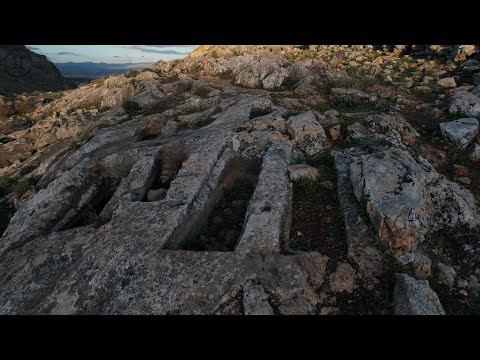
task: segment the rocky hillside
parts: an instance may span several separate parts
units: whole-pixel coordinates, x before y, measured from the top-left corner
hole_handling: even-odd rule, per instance
[[[275,46],[200,46],[186,59],[159,63],[141,71],[102,78],[73,90],[0,99],[0,177],[1,181],[0,314],[316,314],[478,314],[480,310],[480,150],[480,55],[478,46]]]
[[[71,86],[71,83],[63,77],[53,63],[48,60],[45,55],[40,55],[28,49],[23,45],[0,45],[0,95],[6,96],[39,90],[59,90],[66,89]]]

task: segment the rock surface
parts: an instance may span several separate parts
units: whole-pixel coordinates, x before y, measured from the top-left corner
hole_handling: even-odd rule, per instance
[[[477,119],[473,118],[463,118],[451,122],[445,123],[440,123],[440,128],[443,136],[452,142],[458,147],[462,149],[466,148],[477,136],[479,132],[479,123]]]
[[[416,280],[406,274],[397,274],[397,282],[394,291],[394,313],[397,315],[445,315],[445,311],[439,300],[438,296],[431,288],[427,280]]]

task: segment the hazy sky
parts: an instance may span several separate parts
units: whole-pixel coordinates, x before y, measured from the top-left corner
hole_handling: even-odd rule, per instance
[[[124,63],[155,62],[161,60],[169,60],[184,57],[193,50],[194,45],[26,45],[29,49],[35,52],[47,56],[53,63],[74,62],[87,62]]]

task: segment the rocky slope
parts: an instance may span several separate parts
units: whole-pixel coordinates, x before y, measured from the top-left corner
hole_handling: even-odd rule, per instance
[[[37,54],[27,48],[23,45],[0,45],[0,95],[6,96],[39,90],[59,90],[66,89],[71,86],[70,82],[62,76],[53,63],[47,60],[46,56]]]
[[[0,165],[3,235],[0,239],[0,313],[101,314],[400,314],[478,313],[480,301],[480,212],[477,201],[480,195],[479,74],[478,46],[428,47],[321,46],[200,46],[186,59],[159,63],[142,71],[100,79],[79,88],[55,93],[18,96],[2,100]]]

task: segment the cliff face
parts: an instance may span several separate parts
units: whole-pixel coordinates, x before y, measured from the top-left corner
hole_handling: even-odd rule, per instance
[[[69,81],[63,77],[53,63],[48,60],[46,56],[37,54],[29,50],[23,45],[0,45],[0,94],[8,96],[16,93],[29,92],[37,90],[60,90],[68,88],[70,85]]]

